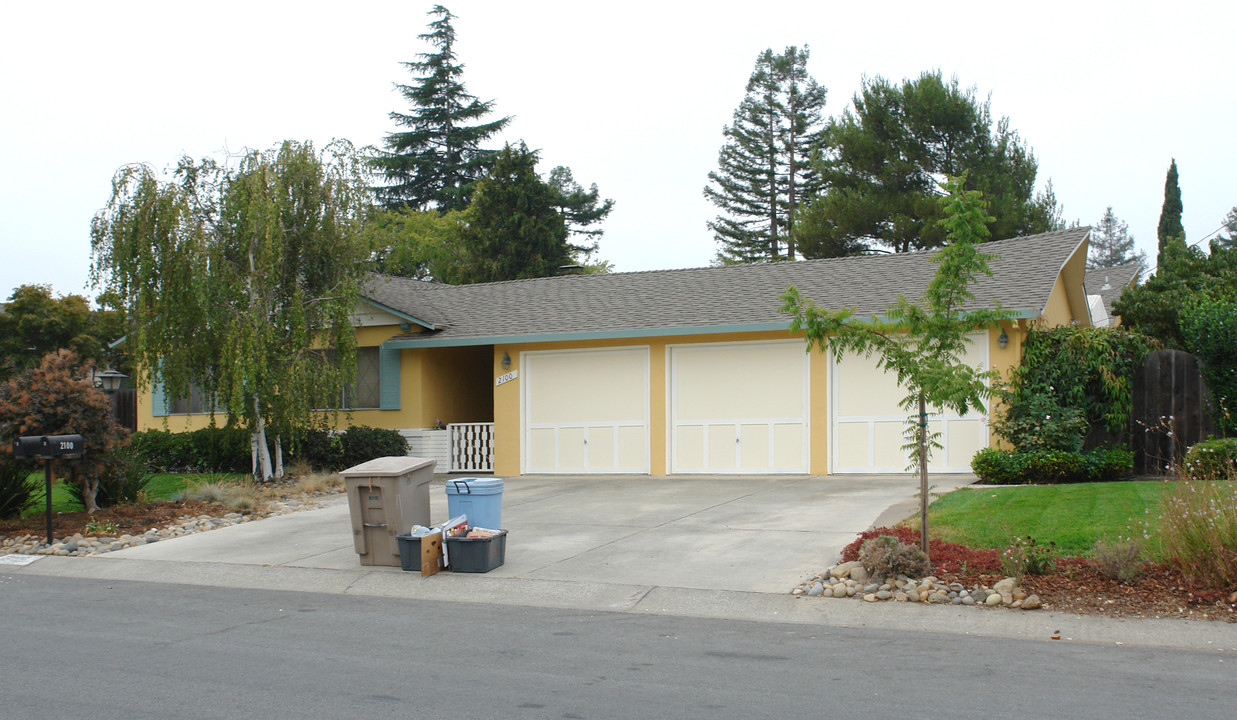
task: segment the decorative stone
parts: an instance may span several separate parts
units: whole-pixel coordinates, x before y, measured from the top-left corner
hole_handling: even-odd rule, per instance
[[[909,595],[903,592],[897,592],[893,594],[893,599],[897,602],[907,602],[909,599]]]
[[[990,606],[996,606],[1002,604],[1002,596],[997,593],[993,593],[988,596],[985,601],[985,605]]]
[[[823,590],[823,587],[821,583],[814,583],[807,592],[808,596],[815,597],[821,595]]]
[[[842,578],[849,577],[852,568],[861,565],[857,562],[852,561],[841,563],[830,570],[830,575],[836,578]]]
[[[1037,609],[1042,607],[1042,602],[1038,596],[1034,594],[1032,594],[1022,601],[1022,610],[1030,610]]]
[[[869,575],[866,569],[862,567],[862,565],[857,564],[849,570],[849,578],[857,583],[864,584],[869,581]]]
[[[928,596],[928,602],[935,604],[946,604],[950,602],[947,594],[942,592],[937,591]]]
[[[1008,577],[994,584],[993,589],[995,592],[999,593],[1004,603],[1009,604],[1013,602],[1012,592],[1018,582],[1013,577]]]
[[[876,597],[881,600],[887,600],[892,597],[892,593],[888,589],[883,589],[876,592]]]
[[[867,602],[877,602],[877,596],[873,593],[869,593],[864,595],[862,599]]]
[[[1025,589],[1020,586],[1013,588],[1012,593],[1011,592],[1014,601],[1024,600],[1028,595]]]
[[[975,598],[969,595],[960,598],[960,604],[971,606],[976,604]]]

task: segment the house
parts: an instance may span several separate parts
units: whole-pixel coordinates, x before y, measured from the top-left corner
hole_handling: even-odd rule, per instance
[[[1106,327],[1120,324],[1120,317],[1113,314],[1112,305],[1121,295],[1125,288],[1136,285],[1142,272],[1141,263],[1130,263],[1112,267],[1091,269],[1086,272],[1084,282],[1091,310],[1093,324],[1097,327]]]
[[[607,473],[668,474],[695,473],[882,473],[905,472],[903,392],[869,358],[847,357],[839,364],[823,352],[806,353],[804,339],[790,334],[779,295],[791,284],[822,308],[854,307],[857,316],[880,316],[899,294],[918,299],[937,268],[927,252],[777,263],[547,278],[458,286],[371,275],[364,287],[366,299],[357,313],[358,385],[352,398],[352,423],[411,430],[445,423],[483,423],[492,430],[493,471],[498,475]],[[975,307],[1000,305],[1014,317],[1000,328],[976,329],[967,362],[1007,372],[1020,360],[1022,342],[1030,325],[1091,324],[1083,281],[1089,228],[1078,228],[985,244],[993,274],[972,284]],[[929,466],[933,472],[968,472],[973,452],[994,443],[982,408],[967,415],[934,414],[929,423],[944,444]],[[148,397],[139,423],[160,428],[171,410],[161,397]],[[166,419],[175,430],[206,423],[191,413]]]

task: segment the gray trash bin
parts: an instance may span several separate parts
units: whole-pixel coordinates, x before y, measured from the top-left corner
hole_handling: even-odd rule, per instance
[[[342,471],[348,497],[355,547],[362,565],[401,565],[398,535],[407,534],[414,525],[430,525],[429,485],[433,478],[436,460],[406,456],[394,456],[375,459]]]

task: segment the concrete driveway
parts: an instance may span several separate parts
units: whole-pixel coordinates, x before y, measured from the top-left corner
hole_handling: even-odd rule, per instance
[[[504,565],[480,577],[783,593],[838,559],[842,547],[880,518],[882,524],[897,521],[914,512],[917,483],[911,476],[791,476],[738,477],[526,476],[504,480],[503,525],[509,532]],[[107,557],[343,570],[362,569],[354,549],[346,497],[331,499],[324,507],[110,553]],[[433,523],[447,519],[445,476],[438,476],[431,486],[431,513]],[[966,476],[943,476],[932,481],[941,488],[952,488],[974,479]],[[403,572],[397,567],[365,567],[376,572]],[[418,573],[404,573],[412,582],[421,581]]]

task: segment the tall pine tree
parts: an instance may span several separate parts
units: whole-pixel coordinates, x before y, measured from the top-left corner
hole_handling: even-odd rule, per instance
[[[413,105],[409,113],[391,112],[390,116],[402,130],[391,133],[384,140],[385,149],[372,162],[390,184],[375,189],[386,208],[434,209],[443,212],[462,209],[467,206],[473,185],[490,167],[496,151],[483,149],[481,144],[508,124],[512,118],[506,117],[489,122],[478,122],[492,111],[494,101],[482,101],[467,93],[461,80],[463,69],[454,52],[455,32],[450,21],[456,17],[441,5],[436,5],[428,14],[438,18],[428,25],[430,31],[417,36],[434,47],[434,52],[418,53],[419,60],[401,63],[413,74],[415,82],[410,85],[396,84],[397,89]]]
[[[1178,240],[1184,245],[1185,235],[1182,223],[1183,204],[1178,179],[1178,170],[1174,158],[1166,175],[1163,206],[1158,226],[1158,244],[1157,265],[1162,266],[1166,263],[1166,251],[1169,243]]]
[[[1128,225],[1115,216],[1112,206],[1108,206],[1104,215],[1092,230],[1087,264],[1088,268],[1108,268],[1138,262],[1142,272],[1146,270],[1146,254],[1141,251],[1134,253],[1135,245],[1134,237],[1128,233]]]
[[[719,153],[718,169],[708,175],[711,184],[704,188],[704,194],[722,213],[708,224],[719,244],[718,259],[724,263],[793,260],[798,255],[793,238],[793,221],[801,198],[813,196],[820,188],[818,176],[808,160],[819,145],[823,126],[822,112],[827,92],[806,71],[809,49],[790,46],[779,56],[769,49],[760,54],[746,88],[746,95],[734,114],[733,123],[723,129],[725,141]]]

